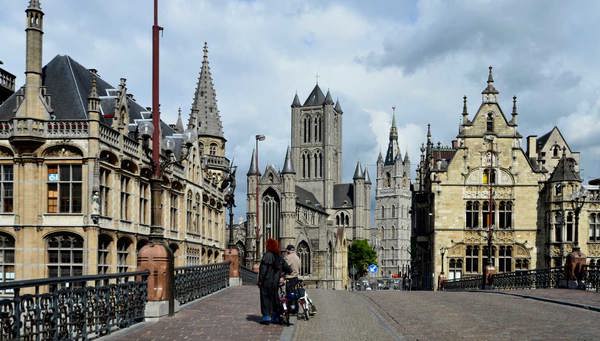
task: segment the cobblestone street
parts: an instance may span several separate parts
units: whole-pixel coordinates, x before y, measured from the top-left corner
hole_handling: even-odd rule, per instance
[[[355,293],[338,291],[311,290],[310,293],[320,308],[319,315],[310,321],[298,321],[295,340],[466,340],[597,340],[600,334],[599,313],[592,311],[553,303],[549,303],[513,296],[492,293],[410,292],[384,291]],[[541,295],[577,301],[594,294],[572,290],[567,293],[541,291]],[[536,291],[528,291],[530,295]]]
[[[583,304],[593,307],[600,306],[599,294],[572,290],[525,290],[500,293],[486,292],[434,292],[416,291],[410,292],[390,291],[354,292],[311,289],[309,295],[318,307],[318,314],[308,321],[300,320],[290,327],[260,325],[258,290],[254,285],[230,288],[186,306],[173,317],[167,317],[155,322],[147,322],[105,338],[111,340],[287,340],[338,340],[342,341],[359,340],[570,340],[596,340],[600,334],[599,313],[591,310],[515,296],[513,294],[526,295],[574,304]]]

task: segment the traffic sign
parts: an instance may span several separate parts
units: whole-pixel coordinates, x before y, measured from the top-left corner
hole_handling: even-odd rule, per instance
[[[370,264],[368,267],[368,271],[371,273],[377,273],[378,269],[377,265],[375,264]]]

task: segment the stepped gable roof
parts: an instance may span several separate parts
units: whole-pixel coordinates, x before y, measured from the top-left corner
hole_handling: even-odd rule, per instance
[[[574,158],[563,156],[559,161],[552,174],[548,182],[556,182],[573,181],[582,182],[581,178],[579,177],[579,173],[575,170],[575,166],[576,162]]]
[[[51,96],[51,105],[54,110],[55,120],[87,120],[87,101],[91,88],[91,72],[68,55],[56,55],[42,70],[42,85],[47,88],[47,94]],[[97,76],[97,91],[101,101],[101,122],[110,126],[112,119],[104,116],[109,116],[113,113],[118,89]],[[132,98],[128,98],[130,124],[139,119],[150,119],[150,113]],[[17,92],[0,105],[0,120],[8,120],[13,119]],[[163,136],[174,135],[174,130],[161,120],[161,131]]]
[[[325,101],[325,96],[320,88],[318,84],[317,84],[307,98],[303,105],[304,106],[318,106],[322,105]]]
[[[354,203],[353,198],[354,200],[354,185],[350,183],[346,183],[344,184],[335,184],[333,188],[333,208],[348,208],[353,207]]]
[[[306,190],[299,186],[295,186],[296,198],[296,203],[299,205],[315,210],[319,211],[323,213],[326,213],[325,209],[323,208],[321,204],[316,198],[313,193]]]

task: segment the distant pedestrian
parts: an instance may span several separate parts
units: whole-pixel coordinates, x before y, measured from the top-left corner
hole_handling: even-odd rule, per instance
[[[292,271],[280,255],[279,244],[277,240],[271,239],[266,240],[266,251],[263,255],[259,270],[258,281],[258,285],[260,289],[260,296],[261,312],[262,316],[261,323],[266,324],[279,322],[279,313],[278,288],[280,279],[284,273],[289,273]]]

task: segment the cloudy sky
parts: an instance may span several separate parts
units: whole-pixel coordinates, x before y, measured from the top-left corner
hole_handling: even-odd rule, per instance
[[[457,134],[463,94],[469,97],[469,111],[472,115],[480,103],[489,65],[493,65],[496,84],[504,112],[510,112],[512,95],[518,96],[521,135],[542,135],[557,124],[573,149],[582,153],[583,177],[587,180],[600,175],[600,66],[597,19],[600,2],[530,1],[364,1],[360,0],[328,1],[306,0],[238,1],[162,0],[160,6],[160,24],[165,27],[161,45],[161,101],[165,120],[175,122],[178,106],[188,114],[201,62],[202,46],[206,40],[209,45],[209,56],[226,136],[228,140],[227,153],[240,167],[237,215],[245,213],[245,176],[256,133],[268,136],[261,146],[261,167],[268,163],[281,167],[289,140],[290,106],[296,90],[303,101],[314,86],[318,74],[319,85],[339,99],[344,110],[344,178],[350,180],[357,159],[367,164],[373,175],[378,151],[385,152],[392,105],[396,107],[402,153],[407,149],[412,160],[417,161],[427,122],[431,122],[434,140],[447,144]],[[116,86],[120,77],[127,77],[129,89],[140,103],[151,104],[151,46],[152,0],[41,0],[45,16],[44,64],[58,54],[68,54],[86,67],[98,69],[102,78]],[[3,0],[0,15],[1,59],[5,68],[18,76],[18,85],[23,83],[24,57],[24,10],[28,1]]]

